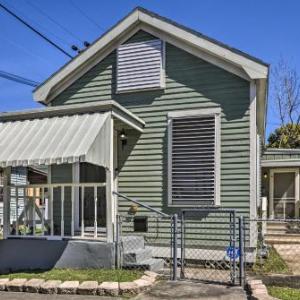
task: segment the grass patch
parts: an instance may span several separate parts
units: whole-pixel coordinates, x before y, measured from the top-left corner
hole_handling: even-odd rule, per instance
[[[257,261],[253,267],[253,271],[258,274],[274,273],[281,274],[285,274],[290,273],[290,271],[286,263],[273,247],[272,246],[269,250],[269,254],[267,258],[263,260],[262,265],[260,262],[258,257]]]
[[[269,295],[270,295],[276,298],[284,300],[299,300],[300,298],[300,289],[296,289],[285,287],[268,286],[267,288],[268,290]]]
[[[8,275],[0,275],[0,278],[8,278],[12,279],[17,278],[24,278],[29,279],[36,278],[48,280],[58,280],[65,281],[69,280],[86,281],[99,281],[97,282],[112,281],[123,282],[136,280],[142,276],[143,271],[133,270],[127,270],[105,269],[52,269],[47,271],[40,270],[17,272],[19,273],[12,273]]]

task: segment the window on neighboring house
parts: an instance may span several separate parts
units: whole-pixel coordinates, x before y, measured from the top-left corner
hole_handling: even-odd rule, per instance
[[[164,42],[158,39],[148,40],[148,41],[124,44],[119,46],[117,52],[117,92],[127,92],[151,89],[156,89],[163,88],[165,79],[164,72]]]
[[[169,204],[173,205],[202,206],[208,206],[219,205],[219,162],[220,156],[219,143],[220,109],[204,109],[199,111],[175,112],[169,114],[169,130],[168,134],[169,140]]]

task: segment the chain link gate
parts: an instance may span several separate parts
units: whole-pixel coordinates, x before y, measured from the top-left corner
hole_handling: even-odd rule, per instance
[[[238,283],[244,287],[245,241],[249,226],[244,226],[243,217],[237,218],[235,210],[217,209],[210,208],[188,209],[181,210],[180,215],[168,215],[124,195],[117,195],[140,206],[148,210],[146,211],[137,210],[133,213],[117,216],[116,251],[116,268],[137,271],[152,270],[161,274],[167,279],[175,280],[180,279],[196,280],[206,282],[214,282],[234,285]]]
[[[235,210],[228,210],[205,208],[199,209],[187,209],[181,211],[180,228],[180,248],[178,252],[180,255],[180,279],[197,280],[207,282],[214,282],[234,285],[239,283],[243,286],[244,272],[244,247],[243,243],[244,237],[244,232],[242,226],[243,218],[237,219]]]

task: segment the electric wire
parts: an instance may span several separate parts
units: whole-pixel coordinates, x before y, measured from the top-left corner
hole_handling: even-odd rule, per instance
[[[22,84],[27,85],[34,87],[38,86],[39,84],[38,82],[25,78],[24,77],[0,70],[0,77],[4,78],[5,79],[17,82]]]
[[[8,8],[4,5],[1,2],[0,4],[0,8],[1,8],[20,22],[25,26],[34,32],[50,44],[58,50],[70,58],[73,58],[73,56],[71,55],[66,51],[54,42],[51,40],[38,30],[36,29]]]
[[[78,11],[88,20],[95,26],[99,29],[103,30],[105,31],[106,29],[102,27],[94,20],[90,17],[76,4],[71,0],[68,2]]]
[[[53,23],[55,24],[75,39],[83,43],[83,41],[79,36],[75,34],[67,28],[61,24],[59,23],[53,18],[46,13],[40,8],[34,4],[27,0],[26,3],[37,11],[42,15],[44,16]]]
[[[55,33],[50,31],[47,27],[44,26],[39,22],[35,19],[31,19],[30,17],[24,15],[22,11],[21,11],[10,3],[9,5],[2,0],[6,6],[7,7],[9,8],[10,6],[10,9],[15,11],[21,17],[28,22],[30,22],[35,25],[39,27],[39,28],[53,37],[59,41],[63,44],[68,45],[69,48],[70,42],[65,39]]]

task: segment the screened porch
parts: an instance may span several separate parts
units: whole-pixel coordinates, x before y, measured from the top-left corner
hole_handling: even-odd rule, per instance
[[[50,167],[42,166],[38,168],[28,167],[30,168],[19,167],[11,169],[11,182],[8,188],[9,200],[9,227],[8,237],[45,237],[50,239],[61,238],[82,238],[105,239],[106,235],[106,198],[105,191],[106,187],[105,172],[104,168],[85,163],[81,163],[78,165],[65,165]],[[79,173],[79,180],[72,181],[72,171]],[[53,173],[54,180],[50,180],[51,173]]]
[[[0,114],[0,138],[3,142],[0,146],[0,166],[3,172],[3,238],[79,239],[89,239],[104,240],[110,242],[114,240],[117,209],[117,200],[112,191],[117,189],[118,148],[123,145],[125,136],[142,132],[144,126],[144,122],[113,101],[95,105],[75,105],[59,108],[50,108],[25,112]]]

